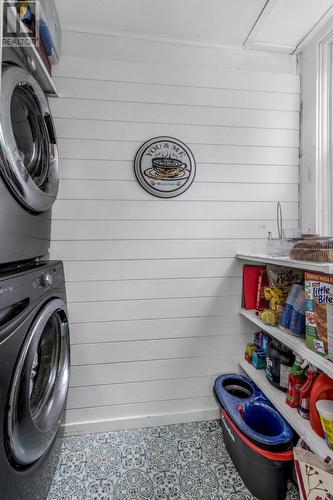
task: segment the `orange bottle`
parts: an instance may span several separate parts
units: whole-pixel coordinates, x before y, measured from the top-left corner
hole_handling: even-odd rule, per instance
[[[319,414],[316,408],[316,402],[319,400],[333,400],[333,380],[329,376],[324,373],[321,373],[314,382],[311,390],[309,403],[310,411],[310,422],[313,429],[319,436],[324,437],[324,433],[322,427]]]

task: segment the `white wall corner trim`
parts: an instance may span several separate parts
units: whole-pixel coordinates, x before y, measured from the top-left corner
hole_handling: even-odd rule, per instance
[[[282,54],[292,54],[295,49],[295,47],[290,45],[285,45],[267,42],[262,42],[254,40],[248,40],[245,46],[248,49],[260,51],[267,51],[274,52]]]
[[[113,432],[113,431],[157,426],[191,422],[206,421],[215,420],[219,418],[219,412],[216,404],[212,408],[208,409],[187,410],[174,412],[167,412],[138,416],[126,418],[110,419],[96,419],[71,423],[63,423],[64,432],[69,435],[76,435],[89,433],[108,432]]]
[[[102,29],[92,26],[83,26],[66,24],[62,26],[62,30],[65,31],[75,33],[88,33],[92,35],[104,36],[118,38],[123,38],[131,40],[141,40],[155,42],[161,42],[174,45],[181,45],[197,47],[201,47],[216,48],[220,49],[241,51],[243,49],[236,45],[228,44],[228,45],[203,39],[195,39],[197,40],[190,39],[171,37],[160,35],[144,33],[115,30],[111,30]]]

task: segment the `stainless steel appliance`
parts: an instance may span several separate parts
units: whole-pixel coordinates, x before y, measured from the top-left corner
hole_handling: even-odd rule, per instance
[[[51,460],[63,416],[69,381],[70,349],[63,264],[57,261],[47,261],[30,267],[22,265],[13,272],[2,271],[0,275],[0,457],[0,471],[1,499],[6,500],[23,499],[28,500],[45,499],[52,479],[53,471],[51,464],[55,466],[56,462]]]
[[[0,232],[1,236],[0,247],[0,264],[25,260],[48,255],[51,225],[51,208],[56,198],[58,190],[58,148],[51,114],[47,99],[41,88],[29,70],[22,52],[11,48],[3,48],[0,105]]]

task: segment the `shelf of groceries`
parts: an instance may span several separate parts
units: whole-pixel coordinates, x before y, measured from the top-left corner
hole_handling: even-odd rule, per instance
[[[17,19],[17,14],[15,6],[9,6],[6,10],[7,20],[9,31],[17,32],[17,23],[18,21],[20,26],[19,28],[20,36],[28,39],[30,43],[24,44],[20,46],[36,79],[46,94],[52,96],[57,96],[58,94],[55,84],[44,63],[36,47],[31,40],[29,31],[23,22]]]
[[[333,378],[333,362],[314,352],[306,347],[306,343],[304,338],[295,336],[285,332],[278,327],[265,324],[259,317],[255,310],[247,310],[242,308],[239,313],[247,319],[276,339],[281,342],[310,363],[315,366],[328,375]]]
[[[314,347],[315,341],[308,343],[305,339],[305,330],[303,335],[299,332],[295,335],[283,328],[269,324],[261,319],[258,308],[250,310],[246,306],[240,310],[240,314],[281,342],[315,366],[333,378],[333,362],[326,357],[332,357],[327,351],[327,344],[324,353],[324,348],[320,349],[316,353]],[[312,289],[311,295],[313,295],[315,286],[322,285],[327,286],[327,295],[332,298],[333,294],[333,263],[310,261],[291,259],[287,256],[272,256],[261,254],[242,254],[238,253],[235,257],[248,263],[271,267],[278,266],[285,270],[285,276],[294,269],[294,273],[303,271],[310,274],[308,284]],[[324,302],[321,307],[325,307],[327,311],[319,311],[324,314],[326,319],[327,337],[329,328],[328,322],[332,324],[331,317],[333,309],[333,304],[329,302]],[[306,330],[307,332],[314,329],[311,323],[311,315],[313,320],[314,326],[316,326],[315,314],[315,302],[313,298],[313,312],[309,311],[304,311],[307,325]],[[323,283],[315,283],[322,275]],[[318,337],[316,343],[324,345]],[[303,290],[303,301],[305,299]],[[311,344],[311,349],[307,346]],[[325,342],[328,343],[328,337]]]
[[[286,393],[281,391],[270,384],[266,378],[264,370],[257,370],[249,363],[244,359],[239,361],[240,367],[244,370],[248,377],[252,379],[265,395],[269,399],[298,434],[307,444],[311,450],[324,460],[328,457],[332,460],[333,458],[333,450],[329,449],[324,439],[317,435],[312,428],[309,420],[304,419],[300,416],[295,408],[289,407],[286,403]]]
[[[243,301],[240,314],[259,328],[253,342],[247,344],[245,358],[239,361],[239,365],[258,386],[315,454],[324,460],[333,458],[333,450],[321,436],[314,419],[318,408],[316,404],[319,400],[333,401],[333,363],[332,359],[333,325],[333,263],[325,262],[299,260],[284,256],[276,256],[261,254],[241,254],[235,256],[244,261],[243,278]],[[319,255],[331,258],[331,254],[325,253],[321,252],[313,254],[315,258]],[[327,388],[318,393],[316,388]]]
[[[292,268],[301,269],[309,271],[318,272],[326,274],[333,274],[333,263],[310,261],[291,259],[287,256],[275,256],[264,254],[248,253],[237,253],[236,258],[246,261],[259,263],[266,264],[272,264]]]

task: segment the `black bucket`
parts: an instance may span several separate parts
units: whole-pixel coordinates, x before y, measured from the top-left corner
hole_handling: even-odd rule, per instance
[[[221,418],[221,425],[226,448],[234,464],[245,484],[252,494],[260,500],[284,500],[286,496],[288,479],[292,478],[293,464],[293,451],[276,452],[268,451],[258,446],[248,439],[237,427],[224,409],[220,408]]]

